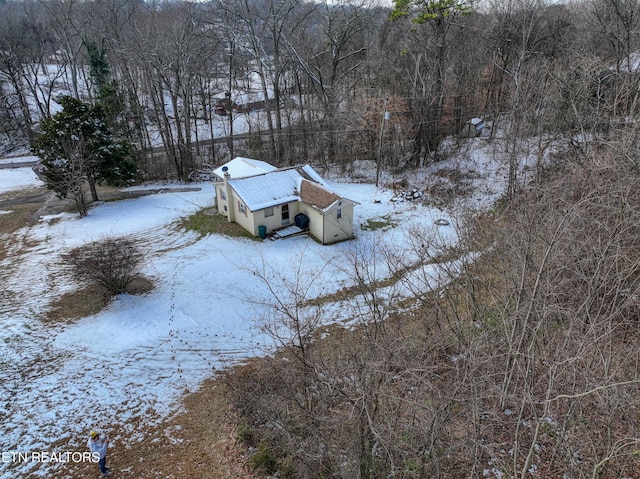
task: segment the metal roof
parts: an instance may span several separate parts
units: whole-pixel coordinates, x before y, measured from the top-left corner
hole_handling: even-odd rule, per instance
[[[212,172],[217,176],[222,179],[224,178],[224,173],[223,168],[226,168],[231,178],[237,178],[253,176],[276,170],[277,168],[263,161],[242,157],[237,157]]]
[[[255,176],[228,180],[228,183],[247,206],[250,210],[255,211],[280,204],[299,200],[298,183],[302,177],[298,171],[294,169],[289,169],[285,170],[279,170]]]

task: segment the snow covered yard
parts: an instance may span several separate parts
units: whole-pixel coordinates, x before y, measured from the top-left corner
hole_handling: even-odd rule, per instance
[[[43,451],[51,454],[83,449],[89,429],[100,428],[109,431],[116,447],[127,447],[124,437],[143,440],[137,429],[139,424],[156,424],[180,410],[180,397],[225,366],[271,347],[259,324],[267,314],[268,290],[256,271],[292,279],[300,272],[313,280],[311,295],[326,297],[350,285],[351,279],[344,270],[345,258],[374,258],[377,252],[389,247],[401,254],[412,255],[407,235],[418,230],[431,237],[433,245],[456,243],[454,226],[436,226],[434,221],[443,218],[455,223],[445,212],[410,201],[392,201],[393,191],[368,184],[333,184],[343,195],[360,203],[355,212],[356,240],[325,247],[304,236],[265,242],[211,235],[202,238],[177,226],[178,220],[212,205],[214,194],[212,184],[199,184],[199,191],[173,191],[98,205],[83,219],[68,213],[43,218],[38,224],[18,231],[13,238],[16,254],[2,261],[0,276],[6,301],[0,308],[2,355],[0,362],[0,453]],[[155,281],[155,289],[144,296],[121,295],[100,313],[68,323],[48,324],[42,318],[52,299],[76,286],[60,271],[59,254],[106,235],[135,237],[148,255],[143,272]],[[7,479],[31,473],[66,478],[64,463],[0,462],[0,478]],[[348,321],[354,309],[335,302],[323,306],[325,316],[332,321]],[[15,170],[0,170],[0,192],[34,184],[28,172],[19,180],[4,176]],[[395,226],[361,230],[360,225],[384,218]],[[388,272],[381,262],[375,271],[382,279]]]

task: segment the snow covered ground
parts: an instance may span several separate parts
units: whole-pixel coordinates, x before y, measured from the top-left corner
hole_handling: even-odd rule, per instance
[[[170,190],[141,198],[101,204],[91,209],[86,219],[67,213],[48,217],[15,233],[16,251],[0,264],[0,345],[0,455],[0,479],[44,475],[66,478],[64,464],[22,461],[17,465],[11,454],[38,451],[57,453],[83,448],[89,430],[97,428],[109,431],[117,446],[126,447],[124,436],[136,438],[136,423],[154,424],[179,411],[181,396],[225,366],[248,356],[261,353],[271,345],[259,326],[268,313],[268,290],[255,272],[288,280],[299,274],[311,283],[312,296],[328,295],[352,283],[345,269],[346,259],[358,256],[375,262],[376,252],[391,248],[399,254],[411,255],[409,236],[418,229],[431,239],[428,247],[456,243],[455,220],[445,212],[414,201],[394,201],[393,191],[365,184],[330,183],[338,192],[356,201],[355,240],[325,247],[304,236],[265,242],[214,235],[201,238],[178,227],[176,221],[213,204],[214,194],[212,184],[198,184],[199,191]],[[107,235],[134,237],[148,254],[143,272],[155,281],[155,290],[140,296],[121,295],[101,313],[68,323],[45,323],[43,314],[55,297],[76,287],[60,270],[60,255],[74,247]],[[0,169],[0,194],[39,184],[30,168]],[[485,173],[477,202],[493,200],[504,186],[499,173]],[[348,321],[355,309],[342,304],[327,304],[324,313],[329,321]],[[376,219],[396,226],[364,231],[359,226]],[[484,155],[477,153],[466,158],[479,169]],[[375,272],[382,277],[388,272],[381,261]],[[443,218],[451,222],[449,226],[436,226],[434,221]]]

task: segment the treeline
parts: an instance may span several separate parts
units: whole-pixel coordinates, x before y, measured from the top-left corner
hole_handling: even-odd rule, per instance
[[[3,0],[0,4],[0,124],[5,150],[34,141],[40,121],[55,114],[55,100],[61,89],[74,98],[93,103],[107,91],[120,126],[142,153],[139,166],[149,175],[185,178],[203,162],[216,164],[241,152],[283,165],[304,161],[348,167],[356,160],[381,158],[386,169],[421,165],[438,159],[438,145],[443,137],[457,131],[472,117],[481,116],[503,124],[512,138],[541,133],[584,135],[604,132],[638,112],[638,77],[636,70],[640,11],[637,0],[597,0],[562,4],[535,0],[493,1],[450,0],[434,2],[396,0],[392,6],[377,5],[374,1],[302,2],[298,0],[220,0],[199,3],[126,0],[72,1]],[[233,140],[235,115],[247,117],[249,139],[237,144]],[[223,135],[216,128],[216,106],[226,111]],[[261,111],[261,121],[253,122],[247,107],[251,103]],[[241,93],[257,89],[257,97],[248,98]],[[384,108],[390,113],[381,132]]]

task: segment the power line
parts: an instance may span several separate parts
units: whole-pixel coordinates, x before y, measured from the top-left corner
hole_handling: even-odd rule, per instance
[[[255,136],[290,136],[313,135],[341,134],[358,133],[375,133],[374,128],[360,128],[356,129],[319,130],[303,130],[301,129],[285,131],[285,130],[279,132],[275,130],[270,131],[266,130],[262,130],[254,132],[248,132],[240,134],[234,136],[234,138],[239,139]],[[424,120],[409,122],[402,122],[403,125],[413,127],[421,125],[437,124],[444,123],[449,123],[456,120],[466,120],[471,115],[460,115],[458,116],[448,116],[444,119]],[[230,138],[227,136],[217,137],[220,138]],[[390,118],[389,122],[393,124],[393,120]],[[395,112],[389,112],[393,114]]]

